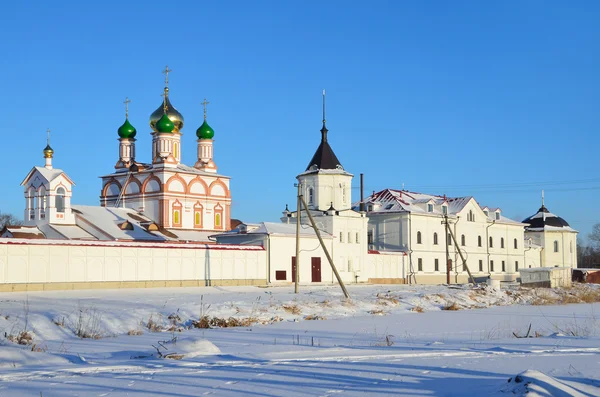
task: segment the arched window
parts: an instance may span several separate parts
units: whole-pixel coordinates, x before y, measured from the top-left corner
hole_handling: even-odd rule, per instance
[[[467,220],[473,222],[475,221],[475,217],[474,214],[472,210],[469,210],[468,217],[467,215]]]
[[[434,245],[438,245],[438,234],[436,233],[434,233],[433,238],[433,243]]]
[[[419,230],[417,233],[417,244],[421,244],[422,242],[422,238],[421,233]]]
[[[219,204],[217,204],[214,208],[214,228],[217,229],[223,229],[223,207]]]
[[[514,249],[518,249],[518,241],[515,237],[514,242]]]
[[[177,199],[174,204],[173,202],[172,209],[172,226],[176,227],[180,227],[182,224],[182,205]]]
[[[478,236],[478,247],[482,247],[482,237],[480,236]]]
[[[56,211],[60,213],[64,213],[65,211],[65,190],[63,187],[59,187],[56,192],[56,193],[55,203]]]
[[[559,252],[559,243],[556,239],[554,242],[554,252]]]
[[[203,224],[203,207],[198,201],[194,206],[194,228],[202,228]]]
[[[461,236],[461,246],[465,246],[466,244],[466,239],[464,234],[462,235]]]
[[[489,247],[492,248],[493,248],[493,239],[490,235],[489,240]]]
[[[504,239],[502,236],[501,241],[501,248],[504,248]]]
[[[309,202],[307,203],[312,204],[314,203],[314,194],[313,189],[312,187],[308,189]]]

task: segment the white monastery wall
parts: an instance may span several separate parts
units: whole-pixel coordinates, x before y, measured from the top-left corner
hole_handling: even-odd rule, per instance
[[[267,283],[266,265],[266,251],[261,247],[256,247],[135,243],[56,241],[42,240],[0,239],[0,291],[94,288],[118,288],[174,286],[237,285],[262,285]]]

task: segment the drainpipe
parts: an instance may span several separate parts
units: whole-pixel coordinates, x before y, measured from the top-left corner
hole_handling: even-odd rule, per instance
[[[491,279],[490,263],[489,238],[489,228],[495,224],[495,219],[494,219],[491,224],[486,227],[486,239],[487,255],[487,259],[488,275]]]
[[[412,252],[413,254],[411,239],[412,228],[411,225],[411,214],[412,213],[408,212],[408,237],[409,257],[409,269],[408,276],[409,284],[411,284],[411,277],[415,277],[415,284],[416,282],[416,278],[414,274],[414,270],[412,260]]]

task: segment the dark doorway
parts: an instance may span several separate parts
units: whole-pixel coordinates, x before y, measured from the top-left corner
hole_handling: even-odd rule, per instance
[[[291,272],[292,276],[292,282],[296,282],[296,258],[295,256],[291,258],[292,260],[292,268]]]
[[[313,257],[311,258],[312,276],[312,282],[321,282],[321,258],[319,257]]]

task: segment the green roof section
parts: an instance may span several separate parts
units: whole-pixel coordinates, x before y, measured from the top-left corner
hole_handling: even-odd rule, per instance
[[[156,130],[160,133],[172,133],[172,132],[175,127],[174,123],[169,118],[166,113],[163,113],[163,116],[156,122],[155,126]]]
[[[137,132],[136,130],[131,124],[127,118],[123,124],[118,130],[118,134],[120,138],[126,139],[130,139],[134,138]]]
[[[203,124],[197,129],[196,134],[199,140],[200,139],[212,139],[214,136],[214,131],[208,124],[206,120],[204,120]]]

